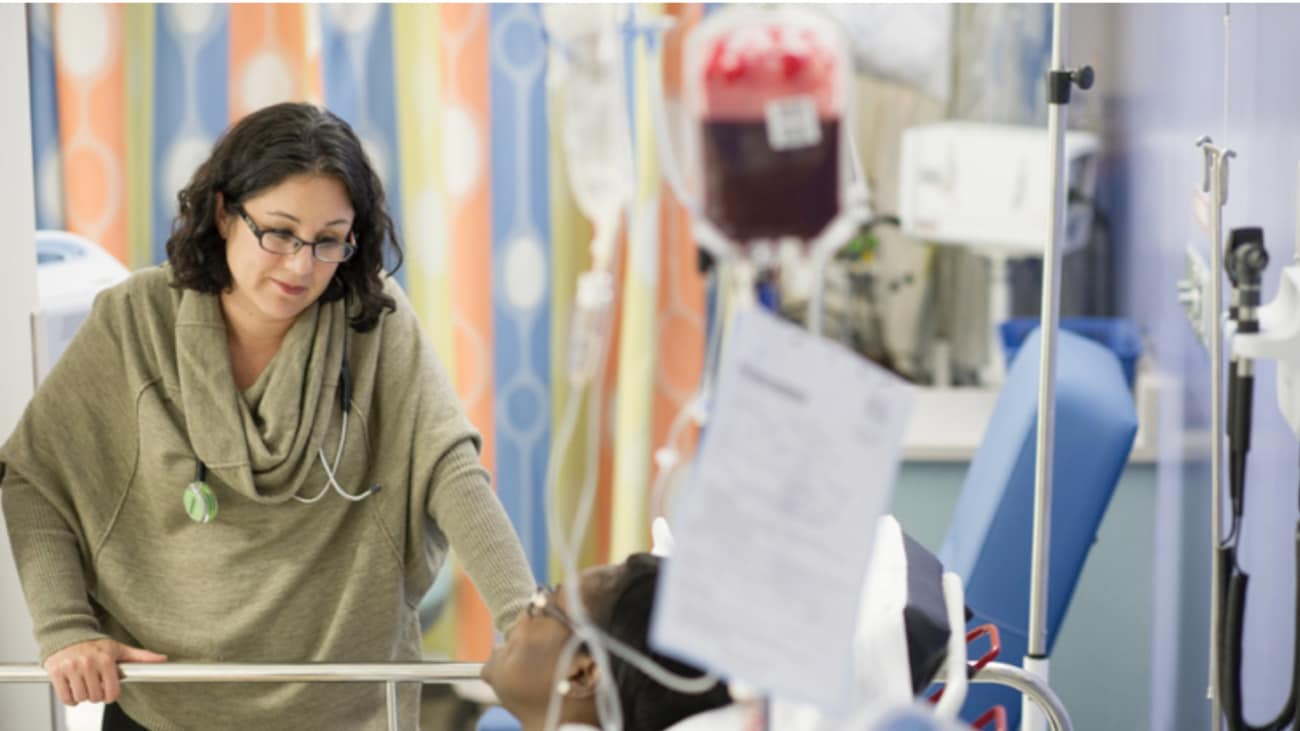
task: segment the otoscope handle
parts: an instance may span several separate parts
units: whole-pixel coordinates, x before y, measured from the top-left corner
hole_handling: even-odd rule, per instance
[[[1246,466],[1246,455],[1250,449],[1254,378],[1241,363],[1234,361],[1230,366],[1227,423],[1227,433],[1229,441],[1229,486],[1234,518],[1240,518],[1244,509],[1244,490]]]

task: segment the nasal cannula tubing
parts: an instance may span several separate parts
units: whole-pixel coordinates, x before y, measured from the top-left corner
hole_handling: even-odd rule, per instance
[[[668,514],[666,502],[670,477],[683,465],[678,458],[677,444],[689,420],[702,426],[712,394],[714,373],[723,329],[726,294],[729,281],[731,251],[727,247],[718,250],[706,245],[713,237],[721,241],[721,233],[711,230],[700,237],[699,243],[715,255],[715,264],[710,275],[713,279],[718,303],[714,326],[707,341],[704,368],[697,391],[679,409],[672,422],[663,446],[655,451],[656,476],[650,493],[649,510],[651,519]],[[650,93],[652,100],[652,118],[655,142],[662,152],[658,157],[661,171],[676,201],[687,211],[697,229],[709,223],[700,208],[688,193],[674,154],[666,116],[665,94],[660,73],[649,73]],[[677,21],[669,16],[650,20],[651,29],[659,43]]]

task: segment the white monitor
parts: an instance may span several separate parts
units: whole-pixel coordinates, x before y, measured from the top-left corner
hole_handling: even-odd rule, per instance
[[[978,250],[1010,256],[1040,256],[1045,248],[1051,209],[1050,142],[1046,128],[953,121],[909,128],[903,132],[900,166],[899,215],[902,231],[926,242],[968,246]],[[1095,193],[1100,144],[1092,133],[1071,131],[1065,137],[1066,186],[1090,199]],[[1090,230],[1091,210],[1085,206],[1073,206],[1061,254],[1086,246]]]

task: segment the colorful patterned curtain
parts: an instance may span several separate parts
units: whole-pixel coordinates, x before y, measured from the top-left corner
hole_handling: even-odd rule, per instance
[[[290,98],[323,103],[354,126],[383,181],[407,256],[399,275],[472,420],[486,437],[483,457],[539,581],[558,581],[544,518],[548,500],[571,514],[582,479],[585,424],[562,459],[556,493],[545,492],[549,451],[569,388],[564,373],[565,341],[576,278],[587,266],[590,226],[578,211],[568,187],[547,73],[548,49],[539,7],[531,5],[243,5],[33,5],[28,7],[38,226],[71,230],[96,241],[133,269],[161,263],[178,192],[228,124],[263,106]],[[637,196],[626,220],[615,330],[603,396],[597,511],[582,550],[583,565],[615,560],[648,546],[647,506],[653,451],[665,439],[670,421],[698,385],[706,329],[705,292],[686,218],[658,177],[647,82],[665,52],[665,87],[670,97],[680,94],[680,32],[702,16],[699,5],[641,6],[643,16],[667,12],[680,21],[662,49],[640,34],[627,34],[629,106],[636,154]],[[485,660],[493,640],[487,611],[452,559],[448,596],[424,643],[430,654]]]

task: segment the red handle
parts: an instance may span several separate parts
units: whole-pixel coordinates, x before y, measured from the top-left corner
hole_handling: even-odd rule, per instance
[[[993,724],[992,728],[998,731],[1007,731],[1007,717],[1005,708],[1000,705],[992,707],[978,718],[972,726],[977,729],[984,729],[989,723]]]
[[[966,635],[967,644],[971,644],[980,637],[987,635],[989,639],[989,650],[971,665],[971,675],[976,673],[998,657],[1000,653],[1000,636],[996,625],[989,623],[980,626]]]
[[[1000,636],[996,625],[991,623],[982,625],[967,633],[966,640],[968,645],[982,636],[988,636],[990,647],[988,651],[972,664],[968,665],[968,677],[972,676],[991,662],[1000,654]],[[941,688],[929,697],[931,702],[938,702],[945,689]]]

